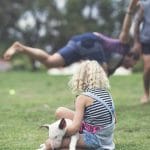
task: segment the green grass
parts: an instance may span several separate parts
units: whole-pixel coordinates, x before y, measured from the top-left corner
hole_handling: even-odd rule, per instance
[[[48,134],[46,130],[37,128],[42,124],[53,122],[55,109],[60,106],[64,106],[66,107],[73,108],[74,100],[74,96],[70,92],[67,84],[69,77],[67,76],[50,76],[45,73],[17,72],[11,72],[7,73],[0,73],[0,150],[32,150],[38,148],[39,144],[46,140]],[[142,81],[142,74],[135,74],[130,76],[112,76],[110,79],[111,86],[111,90],[115,103],[118,121],[115,132],[115,136],[116,150],[149,150],[150,132],[150,105],[141,105],[139,100],[143,92]],[[14,89],[16,91],[15,95],[10,95],[9,92],[10,89]]]

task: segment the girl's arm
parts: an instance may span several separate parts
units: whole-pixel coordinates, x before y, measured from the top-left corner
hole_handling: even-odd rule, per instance
[[[79,132],[80,128],[83,118],[84,114],[84,110],[86,106],[86,101],[87,97],[83,95],[79,95],[81,96],[78,96],[75,102],[75,112],[72,125],[67,128],[67,135],[72,135],[76,133],[77,132]]]

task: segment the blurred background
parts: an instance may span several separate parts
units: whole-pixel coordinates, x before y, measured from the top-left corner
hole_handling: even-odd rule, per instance
[[[12,69],[17,70],[30,70],[34,71],[44,69],[44,67],[38,62],[26,56],[17,54],[10,62],[3,61],[2,56],[5,50],[15,41],[19,41],[29,46],[36,47],[43,49],[49,53],[52,53],[56,51],[61,47],[66,44],[70,37],[76,34],[80,34],[84,32],[95,32],[93,31],[101,32],[109,36],[117,37],[120,32],[124,16],[129,0],[123,1],[125,0],[65,0],[37,0],[33,1],[29,0],[0,0],[0,21],[1,19],[0,28],[0,70],[3,71]],[[140,71],[142,67],[140,62],[134,69],[133,71]]]

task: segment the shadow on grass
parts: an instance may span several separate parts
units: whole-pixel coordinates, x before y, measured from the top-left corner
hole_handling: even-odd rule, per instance
[[[117,115],[117,120],[118,120],[116,125],[115,136],[116,150],[148,150],[149,148],[150,134],[149,136],[150,130],[149,126],[150,122],[150,118],[149,120],[150,112],[150,104],[145,105],[137,104],[130,104],[132,105],[127,104],[125,105],[117,105],[116,109]]]
[[[131,143],[126,143],[128,144],[116,144],[116,150],[146,150],[145,147],[144,147],[141,145],[139,145]],[[148,149],[147,148],[147,150],[148,150]]]

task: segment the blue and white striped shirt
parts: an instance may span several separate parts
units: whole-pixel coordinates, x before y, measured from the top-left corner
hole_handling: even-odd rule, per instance
[[[112,115],[108,109],[101,101],[94,99],[93,104],[87,107],[86,108],[84,114],[84,122],[85,122],[92,125],[99,126],[106,126],[112,123]],[[90,93],[97,96],[100,99],[106,103],[111,110],[115,109],[113,107],[113,100],[110,94],[107,90],[103,89],[98,89],[98,88],[96,89],[86,89],[86,91],[82,94],[86,95],[86,92]],[[88,94],[87,95],[88,97]]]

